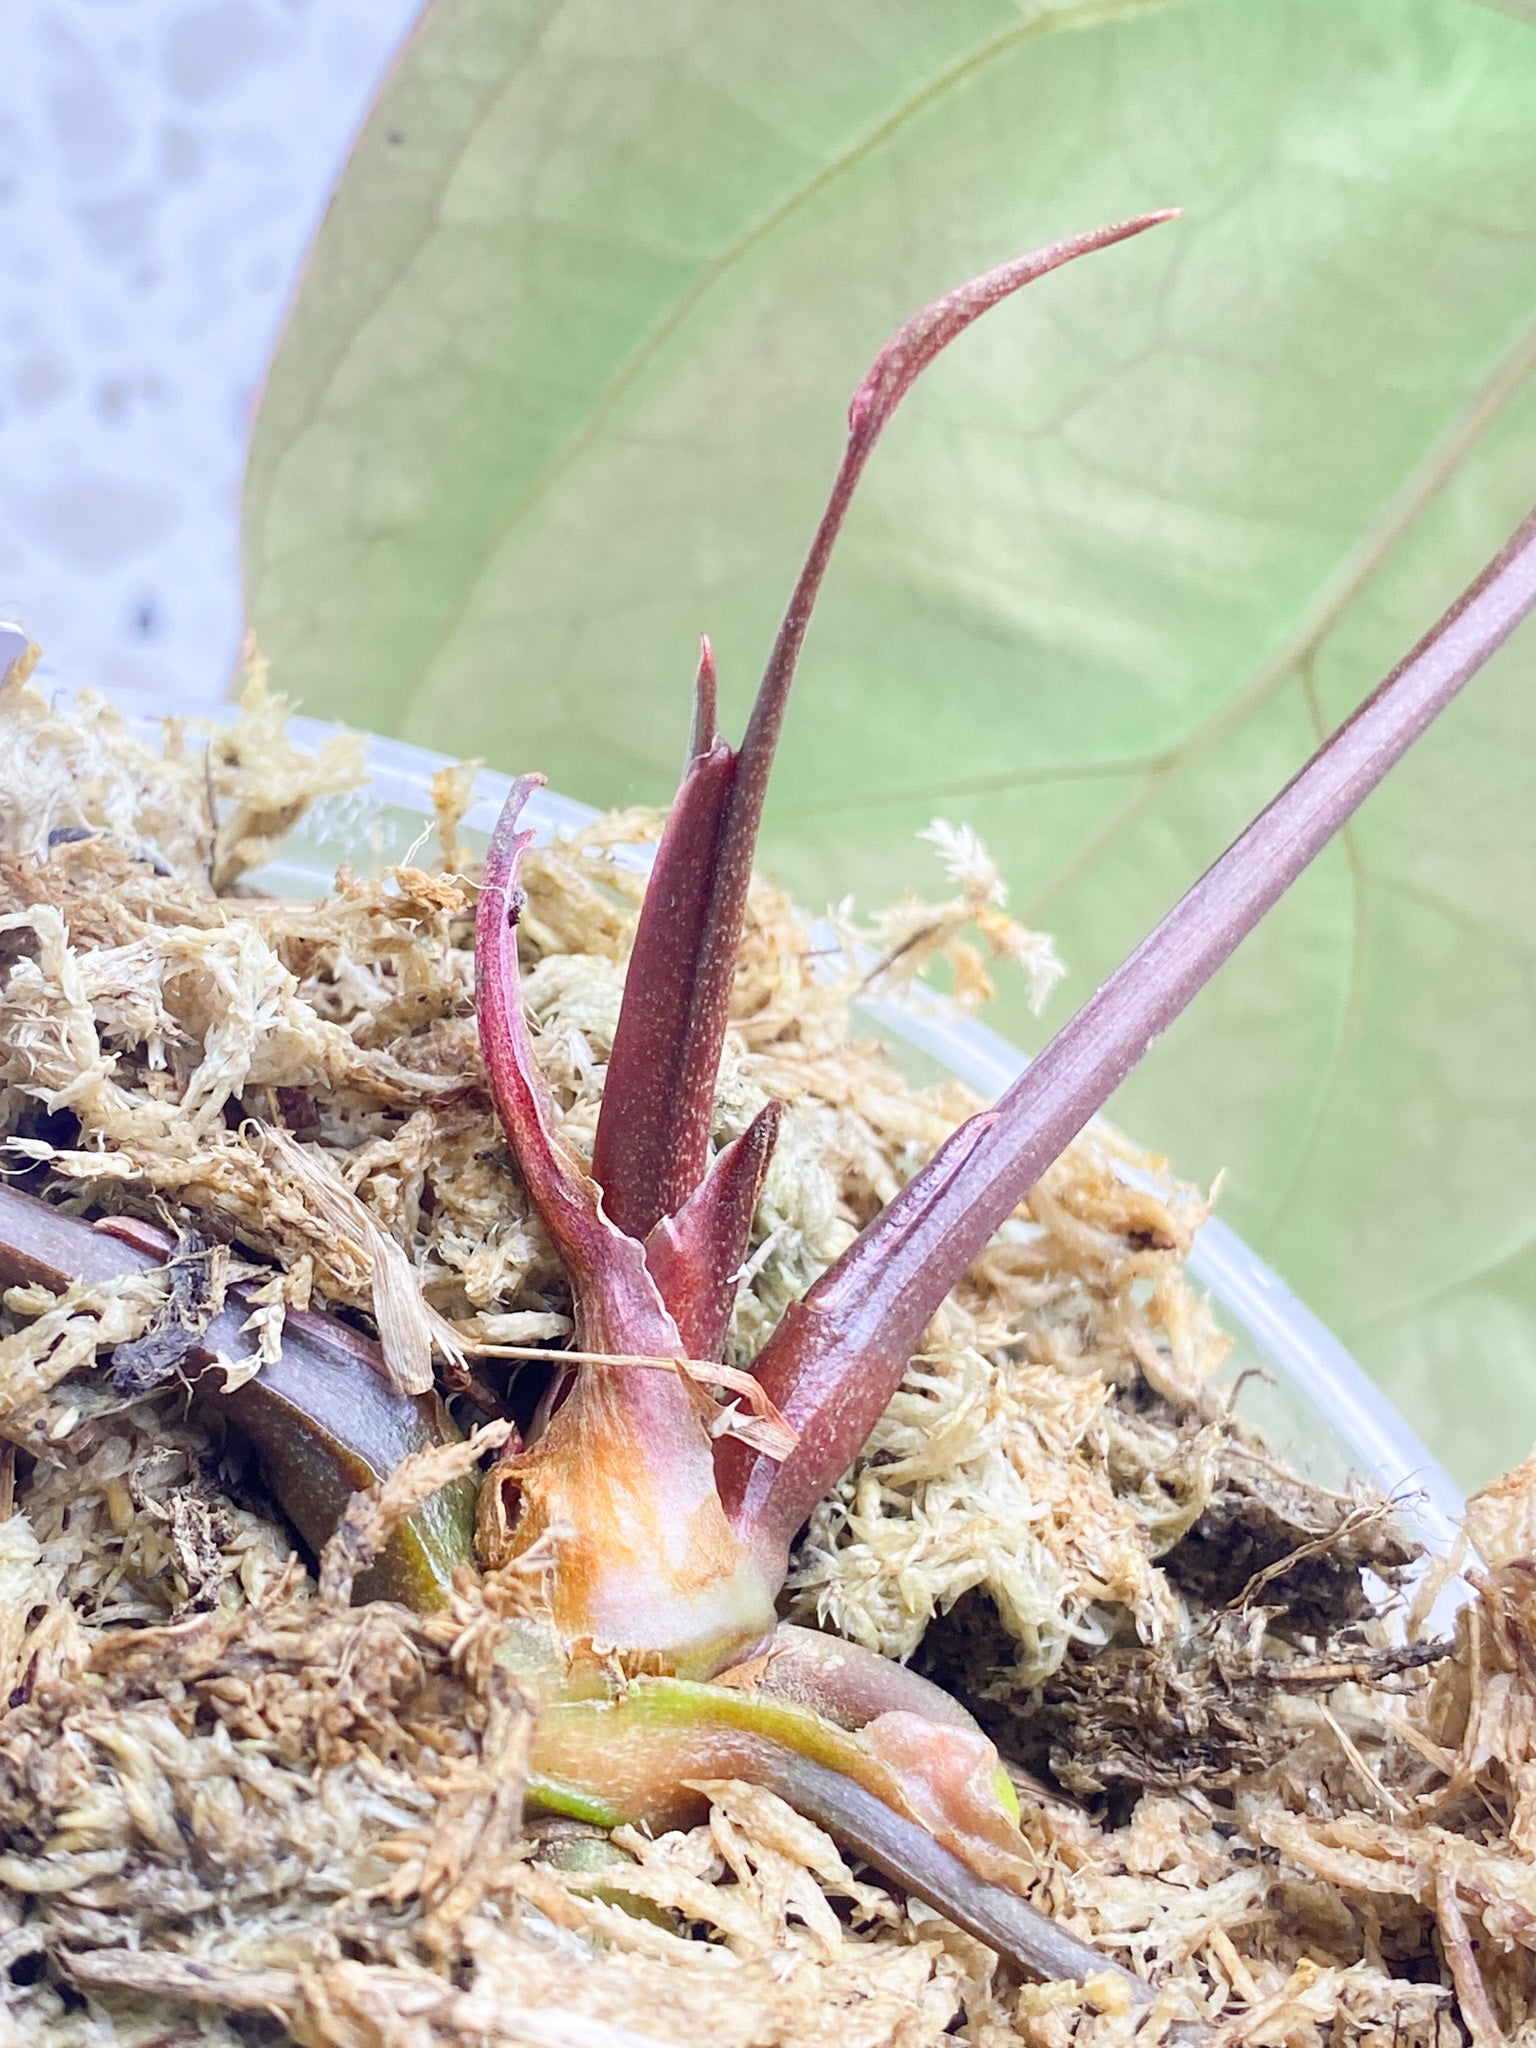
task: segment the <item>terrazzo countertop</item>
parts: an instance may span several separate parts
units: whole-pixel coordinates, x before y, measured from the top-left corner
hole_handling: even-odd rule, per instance
[[[357,125],[421,0],[0,0],[0,530],[0,618],[22,622],[45,647],[45,672],[63,680],[206,702],[226,689],[239,642],[238,499],[250,410],[300,262]]]

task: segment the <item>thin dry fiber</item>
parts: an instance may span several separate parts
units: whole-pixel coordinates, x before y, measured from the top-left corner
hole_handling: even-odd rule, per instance
[[[506,1617],[537,1611],[541,1561],[460,1580],[445,1612],[340,1604],[391,1520],[498,1436],[398,1475],[308,1564],[248,1466],[163,1366],[165,1331],[262,1265],[257,1333],[276,1346],[287,1306],[323,1305],[369,1319],[401,1384],[465,1385],[464,1357],[560,1344],[571,1328],[565,1279],[505,1153],[485,1089],[472,1013],[472,873],[457,840],[467,780],[441,778],[442,864],[339,879],[324,903],[273,902],[243,880],[312,801],[341,799],[363,776],[359,750],[294,751],[258,672],[237,724],[208,743],[173,725],[151,746],[99,702],[61,716],[14,676],[0,703],[0,1111],[8,1168],[67,1208],[168,1220],[182,1232],[181,1266],[61,1297],[12,1289],[0,1332],[0,2037],[57,2048],[294,2040],[308,2048],[616,2048],[634,2042],[1108,2045],[1133,2030],[1115,1984],[1023,1986],[973,1941],[847,1860],[828,1836],[759,1787],[709,1783],[707,1821],[655,1840],[524,1812],[530,1711],[494,1652]],[[1161,1986],[1143,2038],[1202,2022],[1213,2042],[1381,2047],[1536,2037],[1536,1468],[1526,1466],[1473,1504],[1478,1593],[1449,1652],[1424,1644],[1382,1591],[1411,1557],[1381,1501],[1328,1496],[1287,1474],[1232,1419],[1211,1378],[1225,1345],[1182,1265],[1205,1203],[1098,1125],[1057,1164],[948,1302],[855,1470],[818,1509],[793,1564],[790,1612],[925,1669],[968,1699],[1017,1771],[1039,1905]],[[788,1110],[757,1218],[727,1363],[744,1368],[780,1314],[974,1105],[957,1084],[915,1089],[847,1014],[863,965],[832,976],[782,894],[754,884],[713,1136],[735,1138],[771,1094]],[[610,854],[657,824],[626,814],[531,856],[520,936],[530,1017],[567,1143],[589,1154],[640,885]],[[895,982],[942,957],[965,998],[985,992],[980,940],[1048,985],[1049,948],[1007,920],[982,849],[951,830],[936,835],[959,895],[838,927]],[[1153,1192],[1126,1184],[1123,1163],[1153,1170]]]

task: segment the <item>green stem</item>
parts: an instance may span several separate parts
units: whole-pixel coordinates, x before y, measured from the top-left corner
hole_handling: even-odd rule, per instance
[[[1123,1980],[1137,2004],[1151,1997],[1147,1985],[1028,1906],[1023,1895],[1036,1873],[995,1748],[977,1732],[899,1712],[880,1716],[857,1734],[839,1728],[805,1707],[732,1688],[670,1679],[637,1680],[615,1699],[554,1702],[544,1707],[537,1724],[527,1793],[538,1804],[606,1827],[628,1822],[662,1828],[689,1824],[703,1807],[700,1786],[717,1779],[739,1778],[772,1790],[860,1856],[1033,1976],[1080,1981],[1106,1972]]]

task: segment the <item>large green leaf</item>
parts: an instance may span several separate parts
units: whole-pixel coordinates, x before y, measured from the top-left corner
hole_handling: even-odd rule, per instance
[[[767,828],[767,858],[810,900],[855,887],[867,901],[927,872],[911,834],[937,811],[975,822],[1073,965],[1058,1021],[1421,630],[1536,496],[1536,28],[1471,0],[1217,0],[1041,7],[986,0],[439,0],[370,120],[322,235],[260,413],[246,502],[250,602],[279,677],[314,709],[551,778],[589,799],[664,798],[682,747],[696,630],[713,632],[731,707],[744,705],[839,449],[843,404],[878,343],[924,298],[1008,254],[1108,218],[1179,202],[1185,220],[1043,281],[964,338],[909,403],[871,467],[812,632]],[[1147,1062],[1115,1106],[1122,1121],[1198,1175],[1228,1167],[1226,1212],[1344,1335],[1467,1480],[1523,1452],[1536,1432],[1536,804],[1536,636],[1526,631],[1500,658]]]

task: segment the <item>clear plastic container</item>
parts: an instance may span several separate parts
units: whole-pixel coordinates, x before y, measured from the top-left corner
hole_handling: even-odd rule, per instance
[[[1212,1218],[1197,1233],[1188,1268],[1207,1291],[1234,1348],[1220,1375],[1238,1386],[1237,1409],[1261,1430],[1274,1450],[1318,1483],[1341,1488],[1353,1478],[1368,1479],[1397,1501],[1404,1523],[1433,1554],[1450,1554],[1464,1503],[1453,1481],[1333,1334],[1226,1224]],[[431,826],[431,776],[452,758],[375,736],[369,744],[370,781],[356,792],[318,801],[255,880],[274,894],[311,897],[326,893],[341,859],[366,873],[404,859]],[[989,1097],[1001,1093],[1027,1064],[1026,1055],[995,1031],[957,1012],[939,996],[920,990],[899,1000],[873,1000],[863,1007],[884,1036],[934,1071],[948,1071]],[[530,798],[525,820],[544,837],[579,826],[596,815],[588,805],[543,789]],[[509,778],[483,770],[462,829],[471,846],[488,839],[510,785]],[[122,694],[117,699],[134,719],[150,720],[173,709],[219,716],[203,707],[157,704]],[[316,746],[336,728],[297,718],[290,729],[299,745]],[[1453,1586],[1442,1606],[1447,1616],[1459,1596]]]

